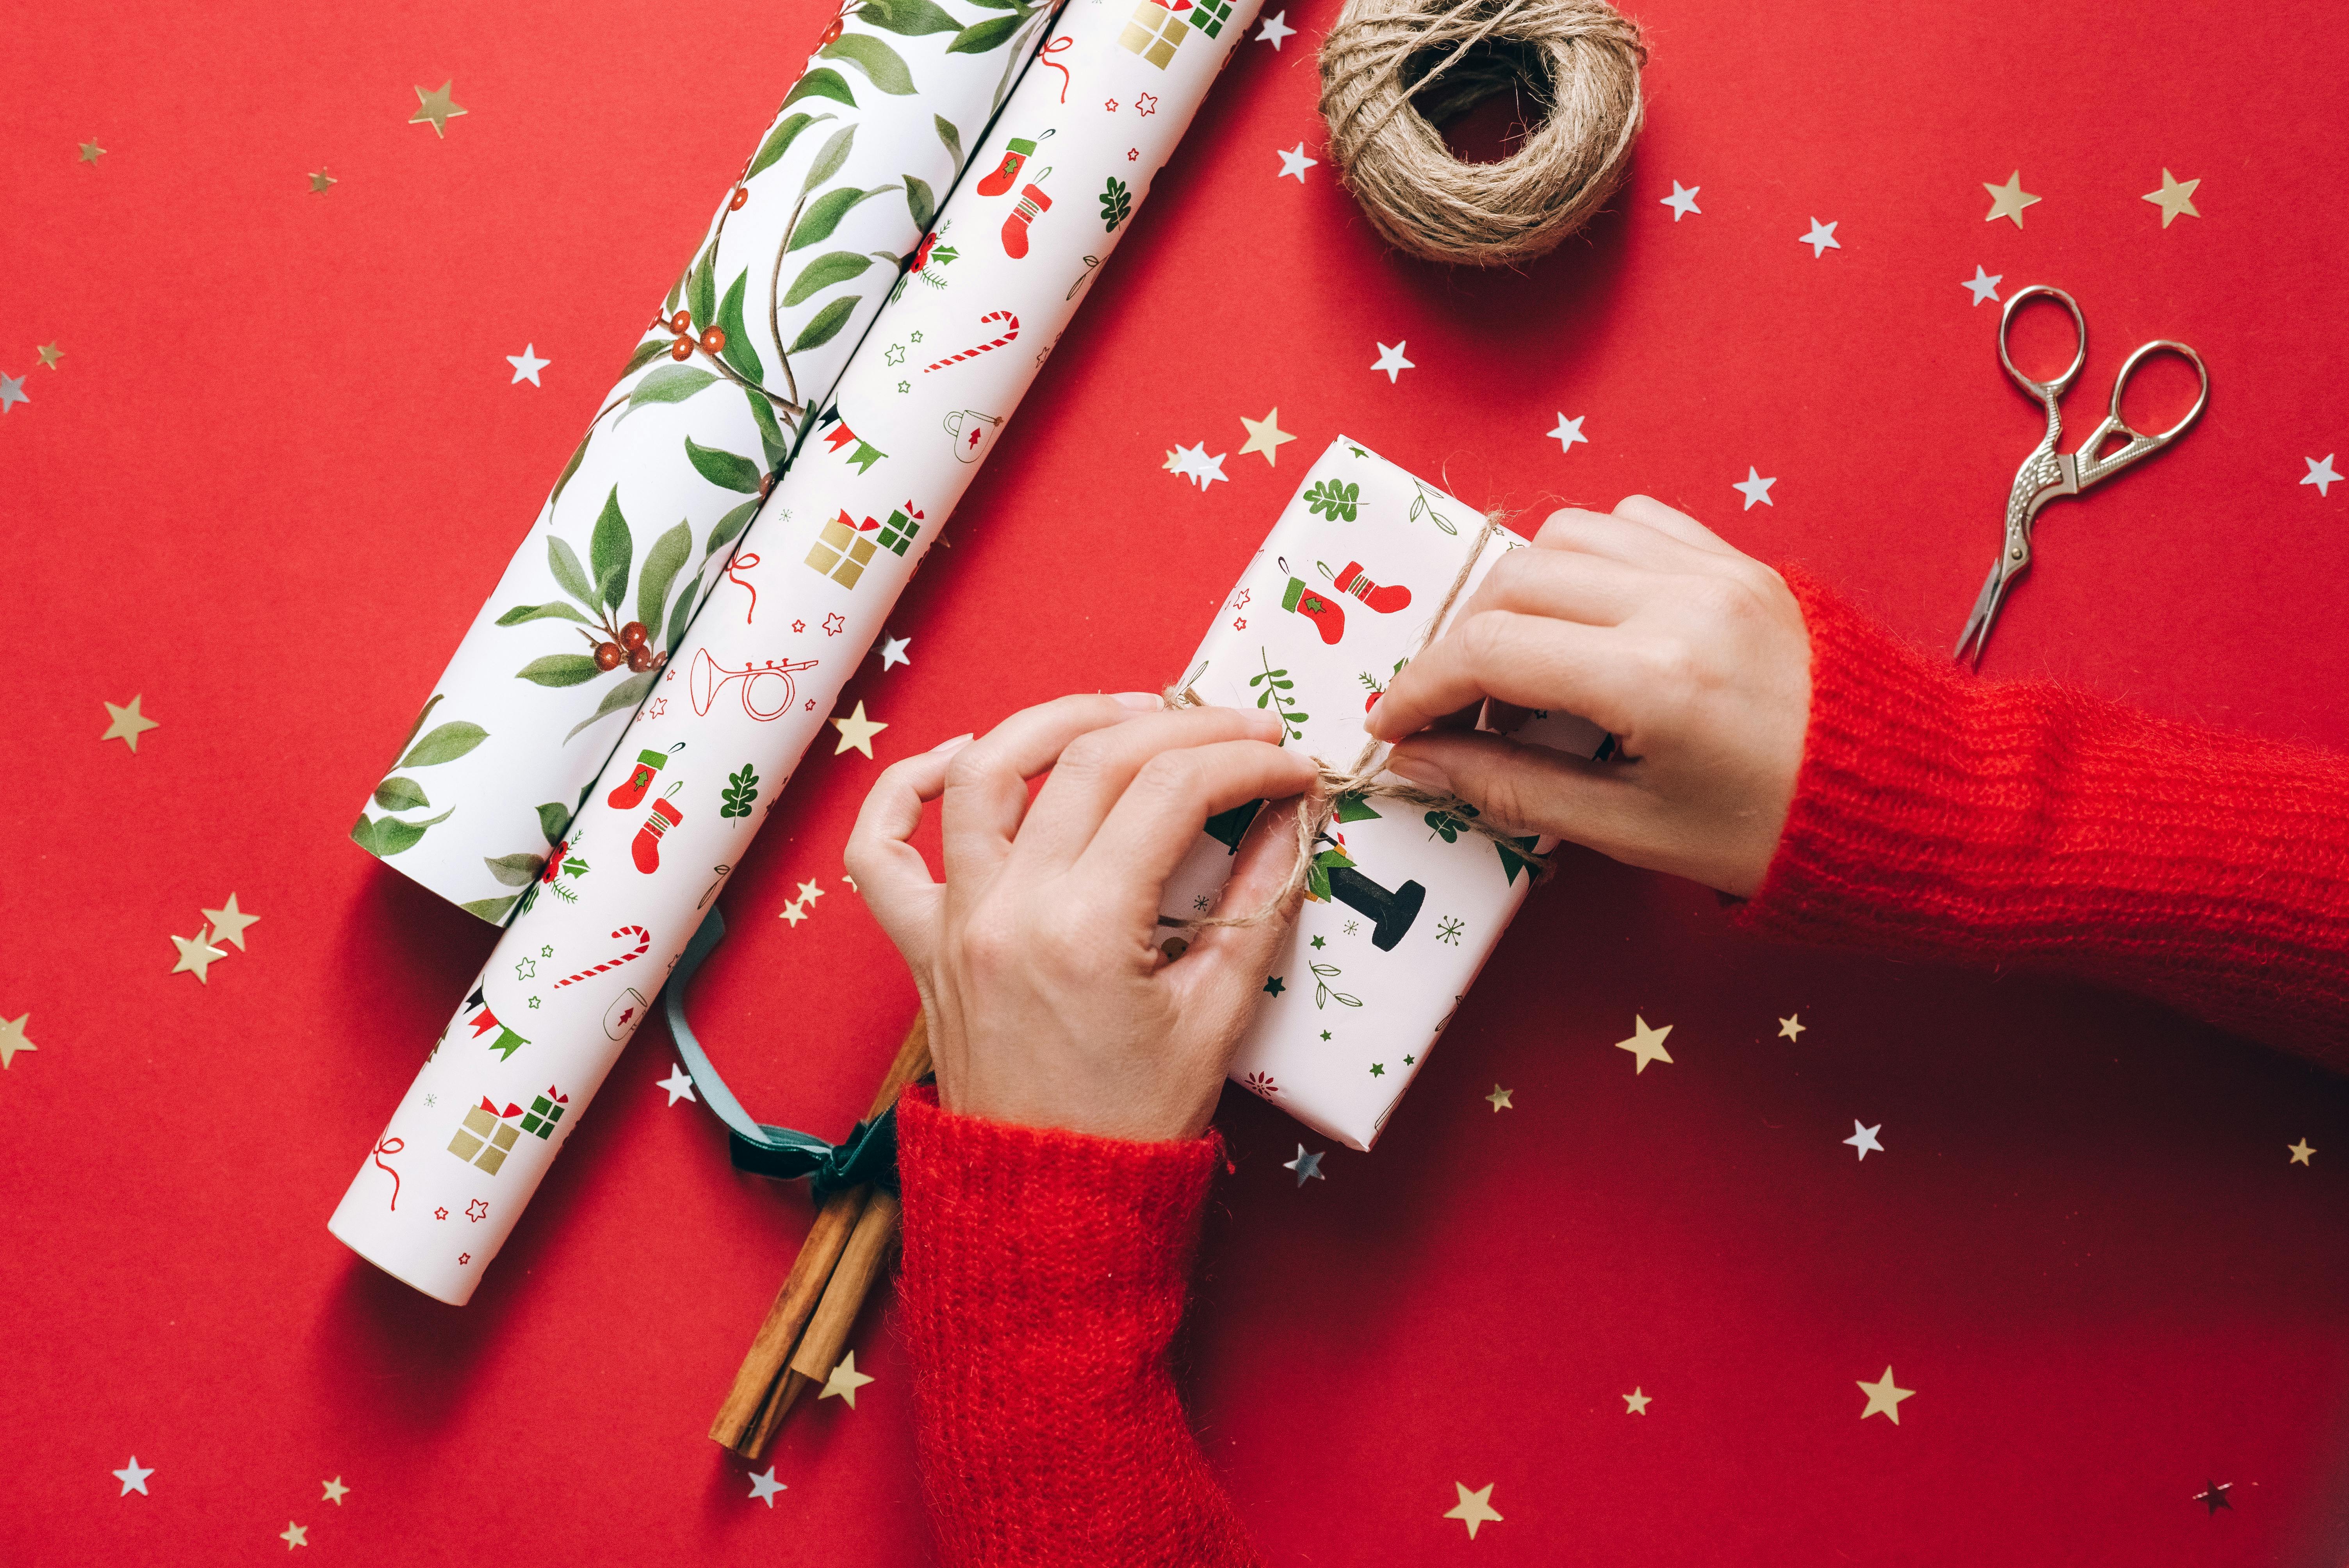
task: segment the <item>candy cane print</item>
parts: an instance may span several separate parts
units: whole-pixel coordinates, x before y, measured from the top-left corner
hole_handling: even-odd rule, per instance
[[[926,367],[925,374],[1012,343],[1019,334],[1019,321],[1012,313],[998,310],[979,317],[979,325],[1000,320],[1009,324],[1003,335],[990,341],[963,351]]]
[[[650,940],[648,933],[640,925],[627,925],[613,932],[612,937],[624,939],[632,932],[638,939],[636,945],[631,950],[605,962],[556,982],[557,989],[609,970],[640,956],[648,950]]]

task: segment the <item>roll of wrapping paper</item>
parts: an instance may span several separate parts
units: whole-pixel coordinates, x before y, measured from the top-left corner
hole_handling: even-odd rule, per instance
[[[994,111],[1029,62],[1054,5],[1017,0],[852,0],[829,25],[771,126],[721,200],[707,232],[562,472],[531,531],[433,688],[421,716],[352,830],[354,841],[434,892],[492,923],[511,914],[672,653],[813,412],[824,403]]]
[[[740,543],[583,807],[336,1210],[329,1228],[363,1256],[438,1299],[464,1303],[757,830],[911,575],[978,470],[1254,15],[1255,0],[1196,0],[1180,15],[1129,1],[1078,8],[1019,85],[948,207],[860,349],[824,417]]]

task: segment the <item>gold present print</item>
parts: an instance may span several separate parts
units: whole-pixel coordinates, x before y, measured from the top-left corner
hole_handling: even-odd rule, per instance
[[[449,1151],[490,1174],[497,1174],[521,1133],[512,1119],[523,1115],[521,1106],[509,1103],[502,1113],[493,1101],[485,1097],[480,1104],[468,1109],[449,1147]]]
[[[1164,70],[1190,30],[1186,23],[1178,17],[1175,11],[1153,0],[1142,0],[1120,36],[1119,44]],[[1181,10],[1195,9],[1185,0],[1175,0]]]
[[[919,532],[924,513],[910,501],[892,511],[885,524],[868,516],[858,523],[844,510],[823,526],[805,561],[808,566],[846,587],[854,587],[878,550],[886,549],[902,557]]]

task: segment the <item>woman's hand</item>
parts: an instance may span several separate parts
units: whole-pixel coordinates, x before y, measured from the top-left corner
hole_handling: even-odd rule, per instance
[[[1165,712],[1154,694],[1069,696],[1017,713],[982,738],[963,738],[885,769],[865,801],[844,857],[860,892],[910,966],[924,1000],[942,1105],[958,1113],[1143,1141],[1197,1137],[1214,1110],[1231,1052],[1252,1014],[1264,973],[1294,909],[1255,926],[1206,928],[1170,963],[1159,946],[1173,933],[1155,924],[1164,884],[1194,844],[1207,817],[1255,799],[1298,796],[1316,779],[1311,759],[1273,745],[1281,727],[1273,716],[1220,707]],[[1244,913],[1258,908],[1286,880],[1294,842],[1288,810],[1266,810],[1242,847],[1220,908]],[[921,854],[907,842],[927,801],[943,796],[943,883],[933,882]],[[1031,804],[1028,781],[1050,770]]]
[[[1647,497],[1633,496],[1607,515],[1570,508],[1550,515],[1528,549],[1511,552],[1496,563],[1444,635],[1398,675],[1366,722],[1374,736],[1401,740],[1389,767],[1415,783],[1455,792],[1498,823],[1555,834],[1631,864],[1678,874],[1744,896],[1757,889],[1785,823],[1804,749],[1810,705],[1809,640],[1798,603],[1776,573],[1731,547],[1694,520]],[[1622,759],[1596,763],[1473,730],[1415,731],[1489,698],[1505,707],[1568,711],[1601,725],[1619,738]]]

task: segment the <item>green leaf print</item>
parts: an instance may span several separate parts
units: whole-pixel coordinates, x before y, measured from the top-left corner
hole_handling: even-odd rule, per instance
[[[1106,232],[1113,232],[1129,215],[1131,209],[1130,189],[1122,181],[1112,177],[1107,179],[1106,190],[1099,198]]]
[[[454,760],[469,753],[487,738],[487,730],[468,721],[453,721],[435,727],[414,745],[395,767],[400,769],[421,768]]]
[[[665,649],[673,655],[680,645],[695,609],[701,584],[698,573],[679,594],[670,608],[665,643]]]
[[[691,529],[688,522],[681,521],[657,538],[647,552],[638,577],[636,617],[651,634],[660,626],[670,589],[691,548]]]
[[[555,482],[550,494],[548,504],[550,508],[556,502],[583,461],[593,433],[592,426],[589,432],[583,436]]]
[[[558,601],[534,605],[516,605],[500,615],[494,624],[501,626],[509,626],[543,618],[561,618],[585,624],[588,619],[568,604]]]
[[[729,511],[713,528],[705,550],[705,559],[715,554],[736,539],[758,511],[761,502],[754,499]]]
[[[998,47],[1011,37],[1028,19],[1023,14],[988,19],[962,29],[947,46],[947,53],[984,53]]]
[[[719,312],[718,324],[725,336],[719,352],[720,357],[747,380],[756,384],[763,378],[763,367],[751,344],[751,336],[743,321],[743,301],[748,277],[747,268],[730,287]]]
[[[935,219],[936,209],[935,198],[927,183],[909,174],[903,177],[909,211],[916,229],[926,232]]]
[[[934,114],[934,125],[939,139],[949,153],[958,170],[965,160],[958,131],[955,125],[942,117]],[[947,25],[950,28],[953,25],[949,19]]]
[[[761,441],[769,472],[781,469],[789,449],[771,405],[767,398],[746,388],[745,394],[750,405],[754,421],[759,427]]]
[[[879,29],[908,37],[943,32],[957,32],[961,25],[930,0],[867,0],[856,12],[859,19]]]
[[[719,814],[722,818],[748,818],[757,793],[758,777],[750,764],[746,763],[738,773],[729,774],[727,787],[721,791],[722,800]]]
[[[823,56],[848,60],[857,65],[879,89],[893,96],[908,96],[916,92],[915,83],[902,57],[885,43],[864,34],[844,33],[818,52]]]
[[[595,713],[574,727],[564,737],[565,743],[608,715],[622,708],[633,709],[640,703],[655,681],[657,673],[649,671],[628,677],[607,691]]]
[[[599,597],[606,607],[617,610],[625,594],[626,577],[632,562],[633,542],[630,528],[618,502],[616,484],[610,492],[590,536],[589,567],[597,583]],[[616,570],[621,581],[616,588],[612,580]]]
[[[852,186],[827,191],[808,205],[784,247],[787,253],[828,238],[848,212],[861,202],[895,188],[893,184],[861,191]]]
[[[595,607],[596,600],[593,587],[573,548],[565,542],[550,534],[547,542],[550,571],[561,587],[576,600],[591,608]]]
[[[802,196],[807,195],[836,175],[848,158],[858,127],[853,124],[839,129],[830,137],[812,164],[802,185]]]
[[[467,913],[493,924],[501,923],[520,895],[509,895],[504,897],[465,902],[459,906]]]
[[[714,273],[715,249],[714,244],[705,251],[694,267],[688,285],[687,301],[693,323],[697,327],[705,328],[715,324],[716,305],[716,288]]]
[[[429,800],[421,788],[414,780],[402,777],[395,776],[385,779],[373,792],[374,803],[388,810],[403,810],[429,808]]]
[[[601,672],[595,659],[590,655],[564,654],[544,655],[532,661],[516,673],[516,676],[543,686],[556,687],[575,686],[595,678]]]
[[[781,107],[787,108],[802,98],[819,97],[832,99],[855,108],[856,103],[845,79],[836,71],[829,67],[819,67],[806,73],[790,91]]]
[[[535,881],[544,868],[544,856],[517,853],[497,857],[484,857],[484,863],[497,881],[505,885],[518,888],[526,887]]]
[[[453,812],[453,808],[435,818],[418,823],[402,822],[388,818],[379,819],[373,822],[373,851],[380,857],[388,857],[403,851],[420,841],[429,828],[447,820]]]
[[[835,250],[821,255],[806,266],[785,293],[782,303],[785,307],[796,306],[823,289],[859,276],[873,264],[873,258],[866,254]]]
[[[811,125],[830,120],[836,117],[829,113],[813,116],[802,111],[785,118],[771,129],[749,168],[745,179],[754,178],[782,157],[798,136]]]
[[[664,332],[650,338],[638,346],[630,356],[620,374],[619,379],[625,379],[668,350],[673,339]]]
[[[630,408],[649,404],[672,404],[683,401],[720,379],[716,374],[690,366],[672,364],[658,368],[647,375],[629,394]]]
[[[724,488],[753,495],[759,493],[764,477],[761,467],[747,458],[719,449],[704,448],[687,436],[685,445],[689,462],[707,480]]]
[[[809,322],[791,346],[789,353],[798,354],[823,345],[837,335],[861,301],[861,296],[846,296],[831,302]]]
[[[548,844],[552,846],[560,841],[573,814],[571,810],[559,802],[546,802],[536,807],[542,832]]]

